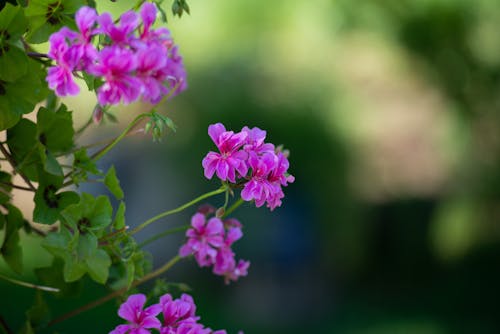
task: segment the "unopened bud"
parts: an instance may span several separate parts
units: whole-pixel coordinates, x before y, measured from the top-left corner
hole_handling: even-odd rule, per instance
[[[224,214],[225,213],[225,209],[222,207],[218,209],[217,208],[215,215],[217,218],[221,218]]]
[[[94,123],[99,125],[102,120],[103,116],[103,111],[102,106],[98,105],[95,106],[92,117]]]
[[[209,204],[204,204],[200,206],[197,211],[198,212],[204,215],[207,215],[215,212],[215,207]]]

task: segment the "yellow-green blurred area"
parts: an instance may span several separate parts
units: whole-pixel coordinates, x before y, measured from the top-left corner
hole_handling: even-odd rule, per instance
[[[244,225],[245,237],[236,244],[237,256],[252,261],[248,277],[228,286],[192,261],[182,262],[164,277],[169,281],[189,283],[203,322],[213,328],[227,328],[229,334],[241,329],[247,334],[292,333],[392,334],[500,333],[500,63],[500,2],[496,0],[273,0],[236,1],[214,0],[188,0],[192,14],[178,19],[170,15],[168,25],[187,66],[189,90],[160,107],[178,126],[177,133],[169,133],[160,144],[152,143],[149,137],[139,135],[127,139],[102,161],[102,168],[114,162],[126,195],[128,225],[134,226],[157,213],[176,206],[218,186],[217,182],[204,179],[201,161],[206,152],[215,148],[207,135],[207,125],[219,122],[236,131],[247,125],[268,130],[268,140],[290,150],[290,171],[297,181],[285,189],[284,205],[273,212],[246,205],[234,214]],[[108,332],[118,323],[117,304],[111,302],[57,326],[60,333]],[[118,133],[139,110],[148,110],[144,104],[115,108],[115,114],[123,123],[95,127],[80,139],[83,144],[106,138]],[[176,253],[183,238],[178,235],[159,240],[149,246],[158,267]],[[78,124],[83,124],[92,112],[96,97],[84,94],[68,100]],[[194,209],[156,224],[137,237],[142,240],[177,224],[186,224]],[[3,302],[24,295],[30,303],[35,293],[0,282]],[[98,2],[98,10],[111,10],[117,15],[133,2]],[[97,297],[103,292],[99,288],[71,302],[72,308]],[[25,260],[35,267],[40,251],[26,248]],[[85,186],[84,190],[98,193],[105,190]],[[69,309],[53,309],[56,316]],[[223,198],[209,201],[221,206]]]

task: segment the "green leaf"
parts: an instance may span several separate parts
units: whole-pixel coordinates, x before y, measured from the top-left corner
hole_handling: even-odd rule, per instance
[[[7,4],[0,12],[0,30],[8,31],[10,36],[8,37],[11,39],[16,39],[20,38],[25,31],[27,27],[27,21],[24,15],[23,9],[18,6],[14,6],[11,4]]]
[[[4,81],[12,82],[24,75],[27,71],[28,62],[28,58],[24,51],[20,38],[25,31],[27,26],[27,22],[21,7],[8,4],[0,11],[0,79]]]
[[[79,295],[81,291],[82,287],[81,281],[71,282],[69,283],[64,281],[63,271],[64,265],[64,261],[60,258],[54,258],[53,262],[50,267],[39,268],[35,269],[35,273],[42,283],[46,285],[52,287],[60,289],[56,294],[58,296],[71,297]]]
[[[63,176],[63,171],[61,166],[57,160],[55,158],[50,151],[46,150],[43,146],[39,146],[40,155],[42,158],[44,169],[47,172],[54,175]]]
[[[120,202],[120,204],[115,214],[115,217],[113,223],[113,227],[117,230],[119,230],[125,227],[125,211],[126,207],[124,202]]]
[[[11,174],[6,172],[0,171],[0,205],[6,203],[10,201],[10,193],[12,189],[12,187],[8,185],[6,185],[11,183]],[[2,227],[0,224],[0,228]]]
[[[4,240],[0,251],[5,261],[9,266],[12,270],[19,274],[21,274],[23,270],[22,256],[23,252],[21,247],[19,244],[19,229],[22,228],[25,223],[22,214],[19,209],[11,205],[7,204],[7,207],[9,211],[6,217],[6,228]]]
[[[108,284],[113,290],[117,290],[125,287],[129,288],[134,280],[135,276],[135,264],[131,259],[126,261],[121,261],[117,263],[113,264],[109,271],[109,279]]]
[[[74,153],[73,166],[73,170],[71,175],[73,183],[78,184],[82,182],[86,182],[88,179],[88,173],[96,175],[100,175],[102,174],[97,168],[95,161],[90,158],[87,153],[86,149],[83,148]]]
[[[31,0],[26,8],[25,13],[30,22],[30,26],[28,31],[27,38],[28,42],[33,43],[41,43],[46,42],[51,34],[57,31],[63,26],[67,26],[71,29],[76,30],[75,24],[73,16],[76,11],[86,3],[82,0],[56,0],[52,2],[44,0]]]
[[[36,128],[36,124],[28,119],[23,119],[7,131],[7,144],[14,160],[17,164],[17,169],[32,180],[37,180],[37,170],[42,161],[37,149]]]
[[[78,202],[80,197],[77,193],[69,191],[63,192],[58,192],[58,191],[62,185],[63,179],[62,177],[52,175],[45,173],[39,171],[39,175],[40,183],[34,197],[35,207],[33,214],[33,221],[44,224],[52,224],[61,218],[61,211],[67,207]]]
[[[10,82],[14,81],[26,74],[27,70],[28,62],[28,58],[25,52],[17,47],[9,44],[5,45],[0,45],[0,79],[5,81]]]
[[[73,236],[66,228],[61,228],[60,232],[52,232],[48,234],[42,242],[42,246],[46,249],[53,255],[61,258],[65,258],[71,251],[74,248],[77,241],[77,237]]]
[[[79,203],[68,206],[61,214],[72,228],[76,228],[82,232],[93,231],[101,231],[112,223],[112,207],[107,196],[100,196],[95,198],[91,195],[86,193],[82,193]]]
[[[0,110],[3,110],[0,114],[0,131],[10,128],[18,122],[22,115],[32,111],[37,103],[47,96],[49,90],[44,79],[45,74],[42,69],[42,65],[33,60],[28,59],[28,69],[23,76],[12,82],[0,81]]]
[[[65,265],[63,270],[64,280],[67,282],[73,282],[78,280],[87,272],[87,268],[85,263],[83,262],[79,262],[76,258],[72,257],[67,257],[65,260]]]
[[[33,305],[26,313],[27,318],[30,324],[30,327],[35,330],[39,328],[43,327],[47,325],[50,319],[50,313],[49,308],[46,302],[44,301],[42,293],[38,290],[35,296],[35,301]]]
[[[105,176],[104,183],[110,192],[119,200],[121,200],[124,196],[123,190],[121,189],[119,181],[116,175],[116,171],[114,166],[112,166],[108,171]]]
[[[73,139],[74,133],[72,117],[72,113],[66,110],[64,105],[55,112],[43,107],[40,108],[37,115],[37,137],[40,142],[52,152],[64,152],[70,150],[73,146]]]
[[[95,281],[102,284],[106,283],[109,275],[109,268],[111,265],[111,260],[109,256],[105,251],[101,249],[97,249],[92,255],[86,259],[86,263],[88,270],[89,276]]]

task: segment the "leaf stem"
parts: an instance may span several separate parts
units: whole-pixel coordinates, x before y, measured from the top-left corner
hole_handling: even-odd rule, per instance
[[[190,225],[185,225],[167,230],[161,233],[155,235],[139,244],[138,247],[141,248],[148,244],[153,242],[163,237],[168,235],[175,234],[175,233],[185,231],[191,227]]]
[[[128,286],[124,288],[114,291],[109,294],[87,304],[82,306],[79,308],[69,312],[51,321],[46,327],[49,327],[73,317],[81,313],[91,309],[100,305],[112,299],[120,296],[129,290]],[[146,275],[140,279],[135,281],[131,284],[130,288],[133,288],[159,276],[167,271],[181,259],[181,257],[177,255],[161,267],[150,273]]]
[[[227,217],[229,215],[233,212],[242,204],[243,204],[244,200],[240,197],[236,202],[232,204],[230,208],[225,211],[222,217],[223,218]]]
[[[92,160],[96,161],[100,159],[102,157],[109,151],[125,137],[127,136],[127,134],[144,118],[149,117],[153,114],[150,112],[146,113],[143,113],[137,116],[127,127],[123,132],[110,143],[100,150],[93,155],[91,156]]]
[[[152,223],[162,218],[167,216],[181,211],[205,199],[224,192],[228,190],[227,186],[223,186],[216,190],[203,194],[189,202],[186,203],[174,209],[163,212],[147,220],[135,228],[130,232],[130,236],[131,235],[135,234],[143,229]]]
[[[59,289],[51,287],[34,284],[27,282],[8,277],[2,274],[0,274],[0,279],[2,279],[11,283],[21,286],[49,292],[59,292]]]

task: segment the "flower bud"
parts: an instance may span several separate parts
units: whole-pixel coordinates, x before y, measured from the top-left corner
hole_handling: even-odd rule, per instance
[[[222,217],[224,215],[225,211],[224,207],[221,207],[217,209],[215,213],[215,216],[218,218]]]
[[[98,103],[94,109],[92,117],[94,124],[100,124],[101,120],[102,121],[103,116],[103,112],[102,105],[101,107]]]

